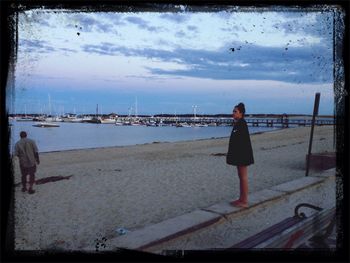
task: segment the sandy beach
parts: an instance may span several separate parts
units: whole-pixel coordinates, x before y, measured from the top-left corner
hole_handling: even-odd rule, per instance
[[[117,236],[115,230],[120,227],[132,230],[183,214],[199,208],[204,208],[222,201],[230,201],[239,196],[239,182],[235,167],[226,165],[225,161],[229,138],[170,143],[157,143],[133,146],[53,152],[40,154],[41,160],[35,179],[57,176],[71,176],[69,179],[35,185],[36,194],[21,193],[21,186],[15,187],[15,250],[46,250],[58,247],[71,250],[78,250],[93,243],[96,238]],[[249,192],[256,192],[265,188],[305,176],[305,158],[308,148],[311,127],[299,127],[251,135],[255,164],[248,168],[249,180]],[[335,151],[333,139],[334,130],[332,125],[315,127],[312,153]],[[20,175],[17,158],[14,158],[15,183],[20,183]]]

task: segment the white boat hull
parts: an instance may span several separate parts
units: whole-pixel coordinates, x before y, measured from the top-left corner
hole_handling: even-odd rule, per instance
[[[116,122],[116,120],[112,119],[102,119],[101,122],[103,124],[115,124]]]
[[[33,125],[33,127],[48,128],[55,127],[59,127],[59,125],[57,124],[44,122],[40,122],[40,123]]]

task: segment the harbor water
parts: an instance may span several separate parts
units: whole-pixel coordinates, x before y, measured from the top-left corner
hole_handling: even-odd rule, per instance
[[[120,146],[124,146],[160,142],[172,142],[204,139],[229,137],[233,126],[201,127],[185,127],[163,126],[159,127],[137,126],[117,126],[113,124],[68,123],[66,122],[58,122],[59,127],[45,128],[32,127],[37,122],[27,121],[25,122],[11,121],[10,129],[11,133],[10,138],[10,152],[13,153],[14,145],[20,138],[18,134],[22,131],[26,131],[29,138],[34,139],[38,145],[39,152],[47,152],[68,150],[94,148]],[[277,127],[249,127],[249,133],[255,133],[269,131],[278,129]]]

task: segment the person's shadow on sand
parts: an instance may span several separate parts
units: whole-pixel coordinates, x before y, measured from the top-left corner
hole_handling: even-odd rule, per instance
[[[35,184],[44,184],[49,182],[53,182],[63,180],[67,180],[74,175],[70,175],[68,176],[54,176],[42,178],[35,181]],[[22,184],[20,183],[15,184],[16,187]]]

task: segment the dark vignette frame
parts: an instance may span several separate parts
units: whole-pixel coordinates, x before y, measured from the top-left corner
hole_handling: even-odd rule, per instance
[[[349,44],[349,15],[350,3],[345,0],[326,1],[318,0],[308,0],[298,1],[297,7],[294,1],[275,1],[271,0],[257,1],[240,0],[224,1],[217,0],[211,1],[155,1],[149,2],[120,0],[116,1],[110,0],[90,1],[77,0],[73,1],[65,0],[42,1],[32,0],[2,0],[0,4],[1,16],[1,95],[1,168],[2,172],[1,183],[1,260],[12,262],[25,261],[43,262],[48,261],[113,261],[117,260],[134,261],[225,261],[259,261],[263,260],[272,261],[304,261],[323,262],[327,261],[344,262],[349,262],[349,252],[346,251],[349,246],[349,213],[348,208],[349,193],[349,126],[349,57],[347,48]],[[60,253],[53,251],[42,251],[36,252],[30,251],[14,252],[13,181],[13,173],[8,149],[9,143],[8,113],[6,109],[7,97],[12,97],[13,84],[12,82],[16,58],[18,38],[17,34],[18,12],[41,7],[49,8],[79,10],[79,12],[110,11],[179,11],[178,5],[185,5],[189,7],[188,11],[203,11],[203,4],[211,11],[223,10],[226,6],[238,6],[242,8],[254,7],[258,8],[269,9],[274,6],[282,11],[284,7],[309,8],[325,5],[337,6],[342,11],[335,16],[334,39],[334,96],[335,107],[334,112],[336,124],[334,134],[336,141],[336,154],[337,166],[336,171],[338,239],[336,252],[320,251],[311,252],[307,251],[290,252],[266,251],[184,251],[182,256],[172,258],[128,250],[119,250],[115,252],[88,254],[90,253]]]

